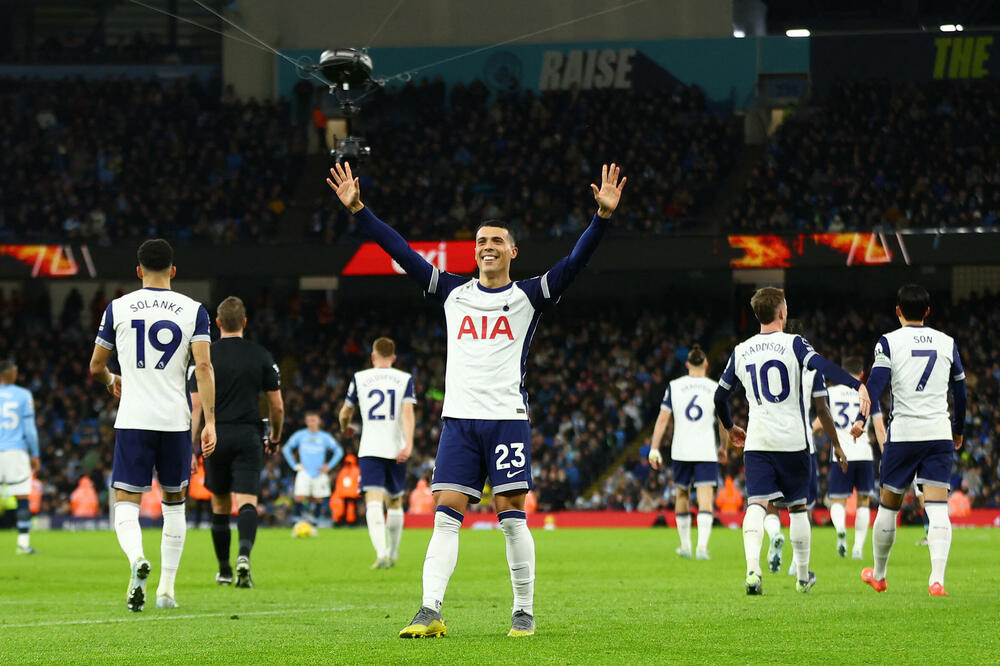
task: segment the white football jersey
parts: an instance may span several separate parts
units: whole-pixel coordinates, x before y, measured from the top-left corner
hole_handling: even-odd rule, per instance
[[[184,295],[170,290],[146,287],[114,299],[107,307],[95,343],[107,349],[116,350],[121,370],[122,394],[115,425],[115,429],[134,429],[167,432],[178,432],[190,429],[190,406],[185,382],[191,342],[210,342],[209,315],[203,305]]]
[[[869,443],[867,433],[855,441],[850,432],[854,420],[860,409],[859,396],[857,391],[845,385],[836,384],[828,388],[830,409],[836,428],[839,442],[848,461],[873,461],[872,447]],[[877,411],[873,402],[873,414]],[[869,419],[866,425],[866,432]]]
[[[890,370],[892,403],[889,427],[889,439],[894,442],[952,440],[952,432],[948,408],[948,393],[950,381],[961,381],[965,378],[954,339],[941,331],[923,326],[905,326],[883,336],[876,345],[873,368],[886,368]]]
[[[673,415],[674,429],[671,447],[671,458],[678,461],[693,462],[713,462],[718,459],[716,437],[714,396],[717,384],[706,377],[698,377],[684,376],[669,382],[660,409]]]
[[[815,442],[815,438],[812,426],[812,421],[813,399],[817,397],[827,397],[827,391],[823,377],[815,370],[804,367],[802,373],[802,383],[803,407],[806,420],[809,425],[806,432],[807,441],[810,453],[816,453]]]
[[[416,404],[413,378],[409,373],[393,368],[372,368],[355,373],[349,386],[345,402],[361,411],[362,427],[358,456],[392,459],[405,447],[401,416],[404,403]]]
[[[756,335],[737,345],[719,382],[724,389],[732,390],[738,382],[744,386],[749,412],[745,450],[756,451],[790,452],[808,450],[810,426],[803,396],[803,369],[815,352],[802,337],[781,332]]]
[[[528,399],[523,383],[528,348],[542,312],[543,303],[549,300],[544,276],[510,283],[500,289],[488,289],[472,278],[465,278],[455,286],[433,282],[427,293],[442,295],[448,337],[443,416],[449,418],[493,420],[529,420]],[[441,278],[456,276],[442,273]]]

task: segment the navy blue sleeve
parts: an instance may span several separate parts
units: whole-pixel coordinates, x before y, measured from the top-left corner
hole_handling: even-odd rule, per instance
[[[953,397],[953,411],[952,432],[956,435],[964,435],[965,417],[967,406],[967,394],[964,370],[956,344],[953,351],[953,359],[950,385]]]
[[[890,369],[876,364],[873,367],[866,383],[866,386],[872,405],[871,413],[875,413],[875,405],[877,405],[891,378],[891,373]],[[854,421],[863,421],[864,417],[859,412]]]
[[[672,403],[671,388],[669,383],[665,392],[664,397],[661,404],[661,409],[673,411]]]
[[[957,348],[957,342],[953,349],[952,369],[950,378],[952,382],[965,381],[965,375],[959,352]]]
[[[355,219],[359,222],[360,228],[398,263],[409,276],[413,279],[428,293],[434,293],[437,270],[418,253],[411,248],[403,237],[395,230],[375,216],[367,206],[355,214]]]
[[[820,356],[802,336],[795,336],[793,343],[793,349],[798,360],[805,367],[815,370],[828,379],[840,384],[847,385],[856,390],[861,386],[861,382],[853,377],[839,366]]]
[[[733,425],[731,413],[728,401],[730,390],[724,386],[721,381],[715,393],[714,400],[716,415],[726,430],[732,429]]]
[[[96,340],[97,344],[109,350],[115,349],[115,333],[112,303],[109,303],[106,309],[99,328]]]
[[[540,277],[522,281],[518,283],[526,293],[536,309],[545,304],[555,303],[579,273],[587,264],[601,240],[610,221],[595,214],[590,224],[580,237],[571,252]]]
[[[356,385],[356,377],[352,377],[345,398],[346,404],[353,408],[357,406],[358,400]]]
[[[828,397],[828,392],[824,378],[821,374],[817,374],[812,389],[812,398],[821,397]]]
[[[194,332],[191,338],[191,342],[199,342],[197,341],[211,342],[210,325],[210,318],[207,310],[204,305],[200,305],[196,316]]]
[[[469,281],[469,277],[443,272],[428,262],[418,253],[412,249],[401,235],[374,215],[369,208],[365,207],[355,215],[363,231],[370,237],[398,263],[408,275],[418,283],[425,293],[443,302],[454,288]]]

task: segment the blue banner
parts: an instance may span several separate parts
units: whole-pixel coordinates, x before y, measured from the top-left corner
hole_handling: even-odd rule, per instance
[[[737,109],[747,108],[754,102],[758,74],[804,72],[809,70],[809,40],[779,37],[576,43],[555,43],[510,45],[476,51],[476,47],[461,46],[447,47],[377,48],[370,50],[375,78],[390,78],[389,85],[403,84],[411,71],[413,79],[440,77],[449,86],[479,79],[495,92],[564,90],[574,86],[580,89],[610,88],[642,90],[670,88],[679,84],[700,86],[713,105]],[[295,66],[279,58],[277,70],[278,93],[288,99],[302,74]],[[282,52],[295,61],[317,63],[321,50],[293,49]]]

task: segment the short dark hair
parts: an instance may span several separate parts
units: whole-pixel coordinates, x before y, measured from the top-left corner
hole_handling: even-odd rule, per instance
[[[516,239],[513,231],[506,221],[498,219],[489,219],[481,222],[476,231],[475,236],[478,237],[478,231],[485,227],[494,227],[501,228],[507,231],[510,241],[513,246],[516,246]]]
[[[0,361],[0,375],[4,374],[8,372],[16,367],[16,363],[13,359],[9,358],[2,358]]]
[[[686,361],[693,366],[702,366],[707,360],[706,354],[698,343],[694,343],[691,347]]]
[[[909,321],[922,321],[926,316],[930,303],[930,296],[926,289],[920,285],[916,284],[906,284],[899,288],[897,295],[897,303],[904,318]]]
[[[756,317],[761,324],[770,324],[776,319],[781,304],[785,299],[785,295],[783,289],[772,287],[764,287],[756,291],[752,297],[750,303]]]
[[[849,374],[856,375],[861,375],[864,370],[863,359],[859,356],[848,356],[843,359],[842,364],[843,369],[847,371]]]
[[[139,248],[137,254],[138,263],[145,270],[156,272],[167,270],[173,265],[173,250],[170,244],[164,239],[156,238],[158,239],[150,239],[142,243]]]
[[[233,296],[228,296],[219,305],[217,309],[217,317],[222,330],[228,332],[238,332],[243,328],[244,320],[246,316],[246,310],[243,302],[239,297]]]

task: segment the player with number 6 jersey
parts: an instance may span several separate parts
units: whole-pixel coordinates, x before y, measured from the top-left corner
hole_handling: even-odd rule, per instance
[[[409,247],[401,235],[379,219],[361,202],[359,181],[347,163],[335,165],[327,182],[345,207],[353,213],[361,230],[373,238],[429,296],[442,302],[446,323],[447,353],[442,427],[432,485],[436,506],[434,527],[424,563],[422,604],[413,620],[398,634],[404,638],[442,636],[447,632],[440,611],[447,585],[457,563],[459,531],[470,499],[479,499],[488,479],[494,492],[498,518],[505,536],[514,600],[509,637],[534,635],[534,542],[527,527],[524,501],[531,484],[530,433],[528,402],[523,382],[529,345],[543,311],[554,305],[595,251],[618,204],[625,182],[615,164],[603,165],[601,186],[590,185],[599,209],[569,255],[544,274],[530,279],[512,281],[509,266],[519,252],[511,229],[500,220],[483,221],[476,233],[475,252],[479,278],[442,272]]]
[[[654,470],[659,469],[663,461],[660,446],[672,419],[674,424],[671,452],[673,477],[676,490],[675,511],[680,546],[675,550],[683,559],[692,557],[690,532],[691,526],[690,497],[692,486],[697,494],[698,512],[697,516],[698,540],[695,555],[698,560],[709,560],[708,546],[713,520],[714,489],[718,483],[718,463],[719,451],[716,438],[714,396],[717,384],[706,376],[708,365],[705,353],[698,344],[693,344],[689,352],[686,363],[689,375],[671,380],[666,390],[650,443],[649,463]]]
[[[115,299],[108,305],[99,328],[90,365],[91,374],[121,399],[115,424],[115,443],[112,483],[116,497],[113,519],[116,533],[132,569],[127,594],[127,608],[136,613],[144,608],[146,580],[151,566],[144,556],[139,520],[140,494],[150,491],[154,469],[163,492],[162,568],[156,603],[158,608],[176,608],[174,583],[186,535],[185,492],[190,475],[191,455],[191,417],[186,388],[186,371],[190,354],[194,356],[196,377],[206,423],[201,435],[203,455],[210,456],[215,446],[215,387],[209,347],[210,343],[209,314],[202,304],[170,289],[170,282],[176,273],[171,246],[163,239],[145,241],[138,250],[137,276],[142,280],[142,288]],[[113,351],[117,353],[122,376],[113,375],[106,367]]]

